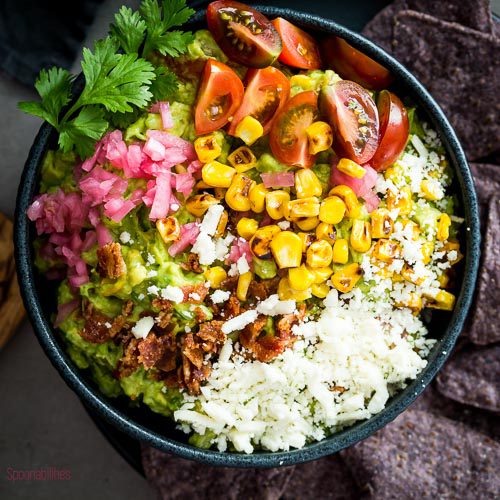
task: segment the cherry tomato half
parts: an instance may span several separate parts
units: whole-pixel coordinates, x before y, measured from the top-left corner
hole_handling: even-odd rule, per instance
[[[289,97],[290,91],[290,83],[288,79],[282,72],[271,66],[264,69],[251,69],[247,74],[247,85],[241,106],[235,114],[228,131],[230,135],[234,135],[238,123],[246,116],[251,116],[256,119],[262,124],[264,131],[264,135],[269,132],[273,120],[276,115],[282,108]]]
[[[227,0],[211,2],[207,9],[207,19],[208,27],[215,40],[223,51],[231,60],[249,67],[261,68],[271,65],[281,53],[282,47],[280,36],[269,20],[262,14],[247,5],[238,2]]]
[[[317,102],[317,94],[313,91],[306,91],[298,94],[288,100],[281,111],[273,122],[271,129],[270,140],[271,151],[277,160],[288,165],[298,166],[308,168],[314,164],[316,156],[309,153],[306,130],[317,118],[318,113]]]
[[[380,90],[386,88],[393,80],[391,73],[385,68],[378,63],[350,45],[344,39],[337,37],[331,37],[324,40],[321,44],[321,52],[326,65],[334,69],[342,78],[353,81],[367,88],[375,90]]]
[[[272,21],[272,22],[282,39],[283,47],[281,54],[279,57],[279,61],[290,66],[303,69],[320,69],[322,65],[319,47],[314,38],[310,35],[286,20],[282,18],[278,18]]]
[[[383,171],[391,165],[398,159],[405,147],[408,139],[409,131],[409,122],[406,109],[400,99],[391,92],[384,90],[379,95],[377,105],[380,122],[380,139],[378,148],[370,163],[373,168],[378,171]]]
[[[198,92],[198,98],[195,113],[195,129],[197,134],[206,134],[219,129],[225,125],[234,114],[240,105],[244,94],[244,90],[243,83],[235,72],[226,65],[213,59],[209,59],[206,63],[203,72],[200,86]]]
[[[320,109],[332,126],[334,139],[333,148],[339,156],[348,158],[360,164],[368,162],[374,155],[378,145],[379,129],[379,122],[377,108],[369,93],[362,87],[353,81],[341,80],[323,87],[320,98]]]

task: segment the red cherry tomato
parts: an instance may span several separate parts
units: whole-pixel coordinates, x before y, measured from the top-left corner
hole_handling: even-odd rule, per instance
[[[303,69],[308,69],[312,70],[321,68],[321,58],[319,48],[314,38],[310,35],[286,20],[282,18],[278,18],[272,21],[272,22],[282,39],[283,47],[281,54],[279,57],[279,61],[290,66]]]
[[[331,37],[324,40],[321,45],[323,59],[326,65],[334,69],[342,78],[353,81],[367,88],[375,90],[380,90],[386,88],[393,80],[391,73],[385,68],[361,52],[350,45],[344,39],[337,37]]]
[[[371,166],[378,171],[382,171],[389,167],[398,159],[405,147],[408,139],[409,131],[409,122],[406,110],[403,104],[399,98],[391,92],[384,90],[379,95],[377,104],[380,122],[380,139],[378,148],[375,154],[370,161]]]
[[[259,121],[262,125],[264,129],[264,135],[269,132],[273,120],[276,115],[282,108],[289,97],[290,91],[290,84],[288,79],[282,72],[271,66],[264,69],[251,69],[247,74],[247,78],[248,84],[240,107],[234,116],[228,131],[230,135],[234,135],[238,124],[245,116],[251,116]]]
[[[368,162],[374,155],[378,145],[379,129],[379,122],[377,108],[369,93],[362,87],[353,81],[342,80],[326,86],[322,90],[320,100],[320,109],[332,126],[334,139],[333,146],[334,150],[339,156],[348,158],[360,164]]]
[[[271,65],[280,55],[282,48],[281,38],[271,23],[263,14],[244,4],[228,0],[222,0],[210,3],[207,9],[207,19],[208,27],[216,42],[227,56],[231,60],[249,67],[261,68]]]
[[[228,123],[229,120],[234,114],[240,105],[244,94],[244,89],[243,84],[237,74],[230,68],[226,65],[213,59],[209,59],[206,63],[203,71],[201,83],[198,92],[198,98],[195,113],[195,129],[197,134],[206,134],[219,129]]]
[[[314,90],[300,93],[289,99],[273,122],[271,129],[270,140],[271,151],[277,160],[288,165],[293,165],[308,168],[314,164],[316,156],[309,153],[306,130],[317,118],[318,113],[317,102],[317,96]]]

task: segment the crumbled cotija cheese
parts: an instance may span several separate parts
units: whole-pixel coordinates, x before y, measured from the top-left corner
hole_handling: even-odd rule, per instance
[[[135,338],[142,339],[146,338],[149,333],[154,325],[154,317],[148,316],[140,319],[134,326],[131,331]]]

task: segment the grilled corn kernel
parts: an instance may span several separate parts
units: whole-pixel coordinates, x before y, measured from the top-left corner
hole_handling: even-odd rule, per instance
[[[411,191],[409,187],[404,187],[399,190],[399,192],[395,192],[389,189],[387,195],[387,206],[389,210],[399,209],[399,215],[406,215],[410,213],[412,209],[413,204],[412,199],[412,195]]]
[[[346,266],[342,269],[333,274],[331,278],[332,285],[339,291],[342,293],[346,293],[352,290],[361,277],[362,275],[362,270],[358,263],[354,263]]]
[[[315,274],[308,269],[303,263],[300,267],[294,268],[289,269],[288,274],[288,278],[290,285],[293,289],[301,291],[306,290],[312,286],[315,280]]]
[[[257,220],[244,217],[239,220],[237,224],[236,229],[239,235],[247,240],[250,240],[257,230],[259,225]]]
[[[218,203],[218,200],[213,196],[207,193],[203,193],[190,197],[186,202],[186,207],[187,211],[196,217],[200,217],[203,216],[210,206]]]
[[[224,234],[227,226],[228,220],[228,213],[225,209],[222,213],[217,226],[215,236],[218,237],[222,237]]]
[[[248,115],[236,126],[235,135],[244,141],[247,145],[251,145],[258,139],[263,136],[263,128],[261,124],[258,120],[253,117]]]
[[[246,211],[250,210],[249,190],[255,185],[255,182],[242,174],[236,174],[233,179],[225,195],[225,201],[230,208],[236,211]]]
[[[428,264],[431,260],[431,257],[434,250],[434,242],[430,241],[424,241],[426,242],[422,243],[421,251],[423,259],[422,260],[424,264]]]
[[[343,185],[339,185],[331,189],[328,196],[336,196],[340,198],[344,203],[346,207],[346,215],[351,218],[355,218],[359,216],[360,210],[360,204],[354,192],[350,187]]]
[[[309,153],[313,155],[323,151],[325,151],[331,147],[333,140],[333,133],[329,123],[318,121],[313,123],[306,129],[306,133],[308,137]]]
[[[352,227],[350,237],[350,243],[352,248],[356,251],[362,253],[366,252],[370,249],[371,245],[371,228],[370,223],[362,220],[354,219]]]
[[[330,287],[325,283],[321,283],[323,284],[312,284],[311,289],[312,295],[318,298],[322,299],[326,298],[330,290]]]
[[[194,146],[198,159],[203,163],[208,163],[213,161],[220,156],[222,150],[221,146],[216,139],[214,134],[210,134],[210,135],[199,137],[194,141]]]
[[[371,222],[372,238],[386,238],[390,237],[392,233],[394,228],[394,224],[391,218],[387,209],[381,208],[374,210],[371,214]]]
[[[365,168],[364,168],[355,162],[351,160],[346,158],[341,158],[337,165],[337,169],[341,172],[351,177],[359,179],[363,178],[366,172]]]
[[[282,230],[276,225],[269,225],[258,229],[252,237],[249,243],[253,255],[259,259],[265,260],[269,260],[272,258],[272,254],[270,246],[272,239]]]
[[[287,277],[281,279],[278,285],[278,290],[277,290],[280,300],[290,300],[303,301],[311,298],[311,290],[300,291],[293,289],[290,285],[289,281]]]
[[[265,208],[266,195],[268,191],[263,183],[259,184],[252,185],[249,191],[249,195],[250,207],[253,212],[258,213],[262,213]]]
[[[330,265],[332,261],[333,253],[332,247],[327,241],[323,240],[319,240],[311,244],[306,253],[306,261],[308,266],[312,268],[319,268],[326,267]]]
[[[450,282],[450,277],[448,273],[445,272],[439,276],[438,279],[439,284],[441,288],[447,288]]]
[[[396,307],[403,308],[407,308],[411,310],[416,314],[420,312],[422,308],[422,298],[418,293],[414,292],[410,292],[405,300],[401,302],[396,302]]]
[[[320,205],[319,201],[317,197],[310,197],[306,198],[302,198],[290,201],[288,204],[288,216],[293,220],[297,218],[308,217],[313,217],[318,216],[320,209]]]
[[[322,192],[322,187],[321,183],[315,173],[310,169],[302,168],[297,170],[295,174],[295,187],[297,198],[307,198],[315,196],[321,196]]]
[[[423,194],[425,199],[432,201],[436,201],[442,199],[444,195],[443,191],[440,184],[437,180],[424,179],[421,183],[420,188]]]
[[[440,241],[444,241],[448,239],[449,237],[449,229],[451,225],[451,220],[448,214],[444,213],[439,217],[439,219],[437,231],[437,239]]]
[[[383,262],[390,263],[395,259],[400,259],[402,255],[401,247],[398,243],[392,240],[386,239],[381,239],[376,242],[374,246],[372,255],[377,259]]]
[[[332,244],[333,244],[335,240],[336,232],[334,226],[330,224],[324,222],[320,222],[316,228],[315,235],[316,233],[316,239],[320,240],[324,240]]]
[[[227,274],[223,267],[216,266],[208,269],[204,272],[204,276],[209,283],[211,288],[216,289],[220,288],[223,281],[227,279]]]
[[[178,221],[176,217],[169,217],[157,220],[156,227],[161,237],[165,243],[176,241],[180,236],[180,226]]]
[[[409,219],[405,219],[402,221],[403,231],[405,235],[408,239],[412,239],[414,241],[418,240],[419,237],[421,232],[418,224],[414,222]]]
[[[215,187],[228,188],[231,184],[233,178],[237,171],[232,167],[228,166],[216,161],[211,162],[206,164],[202,168],[202,177],[204,182],[211,187]]]
[[[337,239],[333,246],[333,263],[343,264],[347,263],[349,255],[348,243],[346,239]]]
[[[418,286],[422,284],[425,280],[425,279],[426,278],[417,276],[412,268],[407,264],[405,264],[402,269],[400,273],[400,274],[405,280]]]
[[[302,244],[302,253],[306,252],[308,247],[313,243],[314,239],[315,239],[313,234],[311,233],[299,232],[298,235],[301,240]]]
[[[297,267],[300,266],[302,255],[302,241],[298,235],[290,231],[282,231],[274,236],[271,242],[270,247],[274,258],[277,264],[280,269]]]
[[[288,192],[281,190],[276,190],[274,191],[268,192],[265,196],[266,211],[272,219],[277,220],[282,219],[284,216],[285,206],[290,202],[290,196]]]
[[[255,156],[251,150],[247,146],[242,146],[237,149],[232,153],[228,156],[228,160],[229,164],[235,168],[236,172],[242,173],[253,168],[257,161]]]
[[[463,254],[460,251],[460,246],[459,242],[455,240],[450,240],[452,241],[448,241],[442,246],[442,251],[448,253],[455,250],[457,255],[455,259],[449,261],[453,265],[454,265],[464,258]]]
[[[426,307],[442,310],[448,311],[452,311],[454,307],[456,298],[453,294],[444,290],[441,290],[434,296],[425,295],[426,299]]]
[[[309,231],[314,229],[318,226],[319,222],[319,218],[317,217],[303,217],[305,218],[300,218],[294,221],[298,228],[303,231]]]
[[[321,267],[317,268],[310,268],[310,272],[311,270],[314,274],[315,276],[314,283],[316,284],[320,284],[325,282],[333,273],[333,269],[329,267]]]
[[[214,196],[219,200],[223,200],[227,191],[227,189],[225,188],[221,188],[217,187],[215,188],[214,189]]]
[[[329,196],[323,200],[320,207],[319,216],[320,221],[330,224],[337,224],[342,221],[346,212],[346,206],[342,199],[337,196]]]
[[[236,294],[237,298],[241,301],[245,301],[246,300],[250,284],[253,279],[253,273],[249,271],[239,276],[237,285]]]

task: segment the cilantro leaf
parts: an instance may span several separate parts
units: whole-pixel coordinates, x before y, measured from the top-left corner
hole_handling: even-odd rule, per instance
[[[176,27],[180,26],[188,21],[189,19],[195,12],[194,10],[186,6],[185,0],[163,0],[164,24],[164,29],[167,30]]]
[[[151,86],[150,89],[153,95],[153,101],[163,101],[173,97],[177,93],[178,87],[178,77],[171,71],[164,66],[160,66],[155,69],[156,77]]]
[[[156,49],[163,55],[167,55],[172,57],[176,57],[186,52],[188,45],[194,40],[194,36],[191,32],[175,31],[167,32],[156,38]]]
[[[138,53],[144,39],[146,30],[146,23],[142,18],[139,12],[135,11],[123,5],[115,17],[115,23],[110,26],[110,33],[118,42],[125,53]]]

